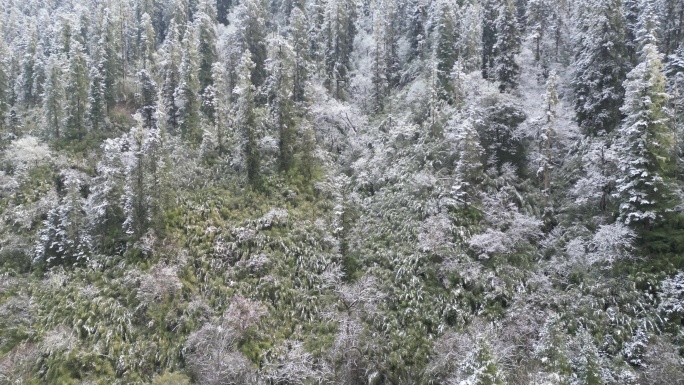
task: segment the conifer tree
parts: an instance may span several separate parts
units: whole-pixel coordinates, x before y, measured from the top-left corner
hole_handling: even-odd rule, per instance
[[[512,90],[518,87],[520,72],[520,68],[516,61],[516,56],[520,49],[520,33],[518,25],[515,5],[511,0],[507,0],[499,10],[499,15],[496,21],[497,40],[494,48],[495,52],[494,67],[496,79],[499,83],[499,89],[503,92]]]
[[[192,27],[188,27],[182,42],[182,57],[179,71],[180,81],[175,91],[175,100],[176,104],[179,108],[180,124],[180,130],[183,137],[188,140],[194,143],[198,143],[201,138],[200,121],[200,107],[199,96],[200,86],[198,58],[194,36],[194,31]]]
[[[459,59],[463,68],[464,72],[469,73],[472,71],[481,69],[483,56],[482,49],[483,36],[482,35],[482,6],[478,3],[467,5],[463,14],[463,17],[460,22],[461,27],[456,45]]]
[[[61,174],[58,193],[59,197],[58,204],[47,213],[47,218],[43,223],[43,227],[39,232],[39,239],[36,245],[36,262],[44,262],[50,265],[60,264],[71,265],[87,258],[89,254],[88,241],[89,237],[86,232],[85,201],[81,194],[81,190],[87,182],[84,175],[74,170],[67,170]]]
[[[324,50],[325,73],[326,75],[324,84],[333,95],[337,98],[342,98],[347,83],[350,67],[351,53],[356,32],[355,28],[356,10],[353,0],[330,0],[327,4],[325,9],[324,20],[322,35]]]
[[[213,84],[212,73],[212,66],[217,61],[218,57],[216,45],[216,32],[214,24],[210,16],[203,12],[199,12],[195,16],[198,34],[198,42],[199,72],[198,76],[200,87],[199,89],[202,94],[207,87]]]
[[[251,59],[251,55],[250,51],[245,51],[242,57],[238,71],[238,85],[234,91],[237,95],[237,117],[236,122],[241,138],[240,140],[246,168],[248,180],[252,186],[257,187],[260,185],[260,156],[258,146],[254,99],[255,88],[251,81],[251,77],[255,64]]]
[[[17,93],[24,104],[30,107],[35,103],[37,95],[34,95],[36,65],[37,45],[37,33],[32,26],[31,31],[28,35],[25,42],[23,42],[23,57],[21,63],[21,71],[19,77],[18,89]]]
[[[577,6],[574,21],[580,32],[575,36],[576,54],[574,64],[573,85],[575,93],[575,108],[577,121],[585,134],[592,136],[612,132],[619,123],[621,116],[620,109],[624,95],[622,83],[624,81],[627,56],[625,44],[625,27],[622,12],[622,0],[586,0]]]
[[[661,24],[663,51],[668,56],[674,53],[679,49],[684,48],[684,3],[678,0],[662,0],[659,2],[659,6],[661,17]]]
[[[140,35],[140,56],[142,64],[142,69],[149,69],[155,65],[155,50],[156,44],[155,33],[151,18],[149,14],[146,12],[141,16]]]
[[[68,81],[66,85],[67,95],[67,114],[66,135],[70,138],[75,138],[82,139],[86,132],[86,116],[88,103],[88,85],[89,85],[87,61],[81,43],[74,40],[71,44],[71,48],[68,72]]]
[[[45,117],[45,122],[48,133],[56,138],[60,138],[63,133],[64,117],[64,101],[66,97],[64,82],[64,65],[62,61],[62,55],[53,54],[49,60],[47,68],[47,77],[44,89],[43,102],[43,106]]]
[[[104,16],[102,21],[103,25],[103,29],[100,37],[97,43],[99,56],[97,65],[99,69],[102,79],[103,93],[107,113],[113,107],[117,99],[117,84],[121,76],[126,74],[122,69],[122,62],[123,58],[119,53],[121,50],[121,45],[125,43],[118,38],[115,28],[114,21],[111,17],[108,10],[105,10]]]
[[[162,76],[163,80],[162,89],[163,100],[165,108],[165,114],[168,120],[167,125],[168,129],[173,133],[177,132],[180,126],[179,103],[176,99],[176,90],[180,84],[180,70],[182,54],[180,40],[179,29],[173,20],[169,26],[169,31],[163,47],[163,54],[161,66],[162,68]]]
[[[229,11],[233,4],[233,0],[216,0],[217,16],[217,21],[224,25],[228,25],[228,18]]]
[[[292,97],[294,102],[300,102],[304,101],[306,86],[308,81],[309,73],[308,62],[310,57],[309,52],[309,41],[307,27],[308,22],[305,14],[299,7],[295,7],[292,11],[290,17],[290,41],[294,56],[293,90]]]
[[[424,48],[426,38],[425,33],[425,25],[426,11],[423,4],[420,0],[410,0],[406,6],[408,28],[408,36],[410,44],[410,50],[409,59],[419,58],[422,56],[422,52]]]
[[[267,58],[266,37],[267,32],[265,23],[268,18],[263,0],[247,0],[241,4],[238,12],[240,25],[238,26],[239,38],[242,48],[250,51],[251,60],[254,64],[252,71],[251,78],[252,84],[257,88],[261,86],[267,77],[265,62]]]
[[[383,100],[385,96],[387,85],[385,62],[385,57],[384,30],[382,17],[376,16],[373,27],[373,39],[371,72],[371,81],[373,85],[372,93],[373,103],[373,112],[380,112],[383,108]]]
[[[497,35],[496,24],[498,17],[498,1],[494,0],[484,0],[482,7],[482,75],[484,79],[494,78],[494,70],[495,66],[494,62],[495,58],[495,47],[497,40]]]
[[[125,180],[123,190],[123,211],[125,218],[123,225],[123,231],[133,239],[137,239],[144,234],[148,229],[161,230],[160,216],[163,211],[164,177],[165,161],[161,130],[156,127],[144,128],[141,116],[136,116],[137,123],[124,138],[125,142],[122,155],[122,162]]]
[[[456,15],[451,2],[447,1],[441,1],[437,3],[436,25],[434,46],[436,62],[436,71],[438,86],[438,98],[451,103],[453,99],[454,88],[451,79],[451,72],[457,59],[456,42]]]
[[[668,183],[671,170],[671,152],[674,142],[666,110],[669,97],[665,89],[665,78],[663,71],[662,57],[655,43],[655,30],[650,22],[652,18],[652,10],[648,4],[649,0],[643,0],[639,23],[639,30],[640,62],[628,75],[625,83],[626,95],[621,111],[626,116],[618,131],[619,175],[617,182],[617,192],[620,202],[619,208],[620,218],[627,224],[641,225],[646,230],[660,219],[668,206],[671,193]]]
[[[90,124],[90,128],[94,131],[99,130],[102,122],[104,122],[104,118],[106,106],[105,95],[105,79],[98,67],[92,67],[90,70],[90,75],[89,100],[88,98],[89,105],[88,116]]]
[[[138,82],[140,90],[139,99],[139,111],[142,117],[143,126],[147,128],[153,127],[155,120],[155,112],[157,104],[157,84],[147,70],[142,69],[138,73]]]
[[[552,20],[558,16],[554,10],[554,4],[548,0],[531,0],[527,2],[526,19],[529,33],[530,31],[534,40],[535,50],[535,60],[540,61],[542,57],[542,45],[543,41],[546,36],[551,24]]]
[[[546,84],[546,93],[544,99],[545,118],[539,134],[539,149],[541,157],[540,164],[540,168],[537,174],[541,173],[543,182],[543,191],[545,198],[545,202],[548,207],[551,187],[551,172],[553,168],[552,147],[552,141],[555,134],[555,129],[554,127],[557,115],[556,107],[559,102],[557,91],[558,78],[555,72],[551,72]]]
[[[0,133],[4,130],[6,126],[6,122],[9,110],[9,92],[10,94],[9,85],[10,81],[4,60],[0,60]],[[5,49],[4,51],[0,45],[0,55],[5,56]]]
[[[294,152],[296,131],[294,125],[294,107],[292,98],[293,66],[293,54],[292,49],[287,42],[280,39],[274,39],[271,44],[271,57],[269,65],[270,75],[266,83],[268,90],[269,98],[268,102],[271,115],[271,119],[278,132],[279,144],[279,167],[281,171],[286,172],[290,170],[293,165],[294,159]]]
[[[215,63],[212,70],[213,83],[212,90],[213,96],[209,107],[212,111],[211,115],[213,118],[211,122],[213,124],[216,135],[216,147],[219,156],[224,155],[230,147],[230,135],[228,131],[229,123],[231,118],[230,109],[230,95],[231,91],[229,88],[224,67],[221,63]]]

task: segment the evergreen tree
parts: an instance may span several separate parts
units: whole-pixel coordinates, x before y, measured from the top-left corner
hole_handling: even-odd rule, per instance
[[[452,194],[458,199],[460,203],[468,204],[472,204],[477,197],[479,185],[482,181],[483,169],[483,165],[482,158],[484,151],[480,143],[479,135],[473,124],[472,118],[468,117],[464,122],[458,122],[453,118],[448,124],[454,128],[459,157],[455,169],[455,178],[452,188]]]
[[[678,0],[660,0],[661,20],[661,28],[663,37],[662,41],[663,45],[663,52],[667,55],[669,55],[684,47],[684,3]]]
[[[139,98],[139,111],[142,117],[142,123],[145,128],[150,128],[154,126],[155,122],[155,113],[157,105],[157,84],[147,70],[142,69],[138,73],[138,82],[140,91]]]
[[[575,94],[575,108],[577,121],[585,134],[595,136],[601,133],[610,133],[619,123],[621,118],[620,109],[624,95],[622,83],[625,78],[625,65],[627,58],[625,43],[625,28],[622,13],[621,0],[588,0],[577,6],[574,21],[580,32],[575,36],[576,54],[574,65],[573,83]]]
[[[81,194],[82,190],[87,183],[86,177],[77,171],[67,170],[60,175],[57,193],[59,197],[58,204],[47,213],[47,219],[43,222],[43,226],[39,233],[39,238],[36,245],[35,256],[36,262],[44,262],[51,266],[58,264],[71,265],[84,260],[89,256],[88,241],[89,237],[86,231],[85,201]]]
[[[479,3],[468,4],[464,12],[463,17],[460,22],[461,27],[458,35],[457,48],[459,59],[463,68],[464,72],[468,73],[482,68],[482,61],[483,57],[482,48],[483,39],[482,32],[482,8]]]
[[[124,219],[121,201],[123,194],[124,176],[123,155],[126,151],[127,142],[121,138],[106,139],[101,146],[102,150],[102,157],[96,167],[96,174],[90,186],[85,208],[89,232],[92,236],[90,248],[101,252],[105,250],[108,243],[114,243],[117,239],[113,235],[121,232],[121,225]]]
[[[229,11],[233,4],[233,0],[216,0],[217,18],[218,22],[224,25],[228,25],[228,17]]]
[[[229,123],[231,119],[230,102],[230,95],[231,91],[228,85],[226,71],[221,63],[215,63],[212,72],[213,82],[211,104],[208,108],[211,108],[212,123],[216,134],[216,147],[219,156],[224,155],[230,147],[231,137],[228,131]]]
[[[620,173],[617,183],[617,194],[620,200],[619,210],[621,219],[628,224],[641,225],[644,229],[648,229],[661,218],[668,206],[671,193],[668,184],[671,168],[671,152],[674,142],[666,111],[669,96],[665,90],[665,78],[663,72],[662,56],[655,43],[655,29],[649,29],[649,12],[642,12],[639,25],[640,35],[638,42],[640,46],[640,62],[628,75],[625,84],[626,93],[625,102],[620,111],[626,116],[618,132],[619,169]]]
[[[498,17],[498,0],[484,0],[482,8],[483,8],[482,19],[482,75],[484,79],[494,78],[494,70],[495,66],[494,62],[495,58],[495,46],[497,42],[497,35],[496,24]]]
[[[198,33],[198,45],[199,69],[199,76],[200,92],[203,93],[207,87],[213,84],[212,73],[212,66],[217,61],[218,57],[216,45],[216,32],[214,23],[210,16],[203,12],[199,12],[195,17]]]
[[[125,43],[119,39],[115,30],[114,20],[110,16],[109,11],[105,10],[102,22],[103,26],[100,37],[97,43],[99,56],[97,65],[99,69],[102,79],[103,93],[107,113],[113,107],[117,99],[117,84],[120,78],[126,72],[122,69],[123,57],[119,54],[122,50],[121,45]]]
[[[308,22],[304,13],[299,7],[295,7],[291,12],[290,21],[290,42],[294,55],[294,69],[292,86],[293,90],[292,97],[294,102],[300,102],[304,101],[305,93],[309,75],[309,41],[307,27]]]
[[[388,86],[386,76],[387,72],[385,66],[385,57],[384,30],[383,26],[384,22],[380,16],[376,16],[373,27],[373,38],[371,73],[371,81],[373,85],[372,93],[373,103],[372,111],[377,112],[382,111],[384,99],[387,87]]]
[[[529,0],[527,4],[526,19],[528,30],[531,33],[534,40],[535,48],[535,60],[540,61],[542,57],[542,47],[543,41],[547,34],[553,19],[558,17],[554,8],[554,4],[549,0]]]
[[[140,56],[142,64],[142,69],[151,69],[155,64],[155,50],[156,44],[155,33],[151,18],[146,11],[141,17],[140,34]]]
[[[198,58],[194,36],[192,27],[188,27],[182,43],[182,58],[179,73],[180,77],[180,81],[174,95],[175,103],[178,108],[181,135],[186,139],[194,143],[198,143],[201,139],[200,120],[200,104],[199,100],[200,90]]]
[[[436,71],[438,86],[438,98],[451,103],[453,99],[454,88],[451,80],[451,72],[457,59],[456,42],[456,13],[450,1],[439,1],[437,5],[435,40],[434,44],[436,63]]]
[[[258,146],[254,99],[255,88],[251,81],[251,77],[255,64],[251,59],[251,55],[250,51],[245,51],[241,60],[240,66],[238,70],[238,85],[234,91],[237,95],[237,119],[236,123],[241,137],[241,147],[245,161],[248,180],[252,186],[256,187],[260,186],[260,156]]]
[[[261,86],[267,77],[265,62],[267,58],[266,37],[267,32],[266,27],[266,21],[268,18],[263,0],[245,0],[240,6],[238,13],[239,27],[238,25],[239,37],[242,48],[250,51],[251,60],[254,64],[251,76],[251,82],[257,88]]]
[[[286,172],[290,170],[293,165],[294,159],[294,152],[296,131],[294,121],[294,108],[292,95],[293,69],[293,55],[292,48],[284,41],[280,39],[274,39],[271,44],[271,57],[269,65],[270,75],[266,83],[268,90],[269,98],[268,103],[273,124],[277,130],[279,141],[279,166],[281,171]]]
[[[494,68],[500,91],[504,92],[517,88],[519,82],[520,72],[520,68],[516,61],[516,56],[520,49],[520,31],[519,31],[515,6],[512,0],[507,0],[499,10],[499,15],[496,21],[497,40],[494,47],[495,53]]]
[[[324,84],[333,95],[338,99],[342,97],[347,84],[354,38],[356,33],[355,27],[356,13],[354,2],[351,0],[331,0],[326,4],[322,34],[323,44],[325,48],[324,54],[325,70],[325,77]]]
[[[90,94],[88,99],[89,105],[88,115],[90,126],[93,131],[96,131],[100,129],[100,125],[104,122],[104,118],[106,106],[105,95],[105,84],[104,77],[98,67],[92,67],[90,70],[90,85],[89,90]]]
[[[407,30],[408,39],[409,37],[410,49],[409,60],[416,58],[421,58],[425,44],[426,37],[425,34],[425,28],[426,10],[421,0],[410,0],[406,6],[408,23]]]
[[[37,33],[32,26],[30,27],[31,31],[26,38],[22,48],[23,56],[21,63],[21,71],[19,76],[18,89],[17,93],[24,104],[30,107],[35,103],[37,95],[34,94],[36,65],[37,45]]]
[[[547,81],[546,86],[547,90],[544,98],[545,118],[539,134],[540,167],[538,173],[541,173],[543,182],[543,191],[545,198],[545,204],[548,206],[551,189],[551,172],[554,167],[554,162],[552,152],[552,141],[555,135],[555,129],[554,127],[557,115],[556,108],[559,101],[556,89],[557,88],[558,78],[555,72],[552,72]]]
[[[67,112],[66,133],[67,137],[82,139],[86,132],[86,116],[88,103],[88,87],[89,83],[88,74],[88,66],[82,45],[76,41],[71,42],[71,48],[68,72],[68,81],[66,85],[67,97]]]
[[[0,57],[4,58],[0,60],[0,132],[3,132],[7,124],[7,119],[10,107],[10,80],[8,68],[5,57],[6,59],[8,56],[8,51],[5,47],[4,41],[0,40]]]
[[[172,21],[169,27],[169,32],[163,47],[163,53],[161,66],[163,82],[162,87],[162,93],[165,110],[165,114],[168,120],[167,127],[171,132],[176,133],[180,126],[179,103],[176,99],[176,91],[180,84],[180,70],[182,54],[179,31],[174,21]]]
[[[45,115],[45,122],[48,133],[56,138],[60,138],[62,134],[64,122],[64,101],[66,97],[65,89],[63,80],[64,74],[64,65],[60,56],[55,54],[50,57],[48,64],[47,76],[43,98],[43,107]]]
[[[163,195],[165,191],[164,183],[165,157],[161,131],[156,127],[144,128],[141,116],[136,116],[137,123],[125,137],[124,151],[122,155],[122,162],[125,180],[123,190],[123,213],[125,217],[123,224],[123,229],[126,234],[133,239],[137,239],[151,229],[159,232],[164,228],[161,219],[163,211]]]

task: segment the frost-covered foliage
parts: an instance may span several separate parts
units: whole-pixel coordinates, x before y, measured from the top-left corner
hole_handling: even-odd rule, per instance
[[[589,385],[683,384],[682,317],[684,227],[682,177],[684,66],[681,1],[671,0],[278,0],[24,1],[0,4],[0,384],[258,384],[477,385],[510,384]]]

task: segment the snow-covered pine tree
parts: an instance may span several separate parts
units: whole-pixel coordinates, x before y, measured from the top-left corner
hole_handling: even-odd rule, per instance
[[[611,132],[619,125],[621,118],[620,108],[624,95],[622,83],[625,78],[627,55],[625,44],[625,24],[622,12],[622,0],[583,0],[575,9],[574,22],[578,32],[574,37],[576,49],[574,64],[573,83],[575,94],[575,108],[577,121],[584,133],[593,136]]]
[[[484,79],[490,79],[494,78],[495,72],[494,70],[495,66],[494,62],[495,58],[495,47],[497,40],[497,36],[496,23],[498,18],[499,4],[498,0],[484,0],[482,6],[482,59],[481,63],[482,67],[482,75]]]
[[[290,14],[289,29],[289,36],[294,55],[293,93],[292,96],[294,102],[300,102],[304,101],[305,93],[309,75],[309,66],[308,62],[310,57],[309,52],[308,23],[305,13],[299,7],[295,7]]]
[[[539,133],[539,151],[541,156],[539,169],[537,173],[542,175],[542,187],[545,199],[545,204],[548,206],[551,189],[551,172],[554,167],[554,162],[552,152],[552,142],[555,135],[555,124],[557,116],[557,106],[559,102],[557,91],[558,78],[555,72],[551,72],[546,84],[546,92],[544,98],[544,111],[545,117]]]
[[[496,79],[499,83],[499,91],[504,92],[510,91],[518,87],[520,73],[520,68],[516,60],[516,56],[520,50],[520,33],[518,25],[516,9],[515,5],[512,0],[507,0],[499,9],[499,14],[496,20],[496,43],[494,47],[495,54],[494,63],[494,67]]]
[[[267,58],[266,35],[267,34],[266,23],[268,16],[266,11],[267,7],[263,0],[247,0],[240,3],[239,7],[236,11],[238,16],[238,37],[242,50],[246,49],[250,51],[251,60],[254,64],[251,76],[251,82],[257,88],[261,86],[266,79],[267,75],[265,66],[265,62]]]
[[[620,174],[617,183],[620,219],[626,223],[640,226],[648,230],[660,219],[669,206],[671,195],[668,181],[672,167],[671,153],[674,141],[666,110],[669,97],[665,89],[665,77],[663,73],[662,55],[655,44],[655,29],[651,22],[653,18],[652,8],[647,4],[652,0],[643,0],[638,29],[640,51],[639,63],[628,75],[625,85],[625,102],[621,110],[625,118],[618,132],[617,150]]]
[[[36,66],[36,59],[38,47],[38,38],[34,22],[28,26],[28,31],[22,42],[22,48],[23,56],[21,60],[20,70],[18,82],[16,84],[16,93],[24,104],[29,107],[33,106],[36,100],[37,95],[34,95],[34,86]]]
[[[180,42],[180,31],[174,20],[168,27],[168,34],[162,48],[162,61],[160,64],[163,81],[162,88],[162,92],[165,109],[165,114],[168,120],[167,126],[171,133],[177,133],[180,126],[179,105],[176,95],[176,90],[180,84],[180,66],[183,53]]]
[[[104,75],[97,66],[92,66],[90,69],[90,80],[88,104],[88,118],[91,131],[98,131],[101,125],[104,121],[106,110]]]
[[[456,49],[456,40],[457,42],[456,30],[457,26],[455,5],[450,1],[441,0],[436,3],[436,13],[434,16],[436,23],[435,27],[433,48],[436,61],[436,74],[438,98],[449,103],[453,103],[453,95],[454,89],[451,77],[451,72],[458,57],[458,53]]]
[[[343,97],[343,92],[346,88],[350,69],[351,53],[356,32],[355,26],[356,16],[356,7],[354,1],[350,0],[331,0],[326,4],[322,34],[322,44],[325,50],[324,58],[325,64],[325,79],[324,84],[333,95],[339,99]]]
[[[549,29],[552,20],[558,17],[554,9],[554,4],[549,0],[529,0],[527,3],[526,17],[525,17],[527,24],[527,31],[531,33],[532,38],[534,39],[535,51],[535,60],[540,62],[542,55],[542,47],[543,41]]]
[[[460,21],[460,31],[458,34],[457,49],[459,56],[459,60],[462,64],[463,70],[466,73],[481,69],[483,56],[482,49],[483,36],[482,35],[482,6],[478,3],[467,4],[464,11],[462,19]]]
[[[198,47],[197,49],[199,61],[199,71],[198,75],[200,87],[199,86],[200,93],[204,93],[205,89],[209,86],[213,84],[212,71],[212,67],[218,58],[216,43],[217,38],[214,22],[210,16],[204,12],[198,12],[194,17],[197,31]]]
[[[377,112],[382,111],[385,96],[387,88],[387,81],[386,76],[387,72],[385,66],[385,39],[384,35],[385,31],[384,19],[384,15],[379,12],[374,16],[373,31],[373,44],[371,54],[371,65],[372,99],[372,111]]]
[[[201,139],[202,133],[200,127],[200,110],[199,93],[200,89],[198,57],[194,26],[190,25],[186,28],[186,32],[182,42],[182,57],[179,70],[180,81],[174,93],[175,104],[178,108],[179,122],[180,131],[183,138],[197,144]]]
[[[109,243],[115,242],[118,238],[113,234],[122,233],[121,225],[124,219],[121,202],[123,194],[124,177],[123,154],[126,150],[128,143],[123,137],[105,140],[101,146],[102,156],[96,167],[96,173],[89,187],[89,194],[85,206],[88,230],[91,235],[90,242],[90,248],[101,252],[107,248]]]
[[[155,61],[156,39],[151,17],[146,11],[141,18],[141,23],[139,29],[140,38],[139,49],[142,69],[150,69],[155,66]]]
[[[662,33],[662,51],[667,55],[672,54],[678,50],[684,48],[684,3],[678,0],[660,0],[659,3],[661,29]]]
[[[57,187],[57,193],[60,198],[57,204],[49,211],[40,231],[35,251],[35,262],[51,265],[60,264],[69,265],[83,260],[88,257],[89,253],[88,245],[89,239],[86,229],[85,200],[82,195],[82,190],[87,184],[87,176],[75,170],[66,170],[60,175]]]
[[[293,165],[296,134],[294,115],[294,107],[292,98],[293,68],[294,54],[291,47],[286,40],[278,37],[271,40],[269,44],[269,58],[267,67],[270,74],[265,84],[271,121],[278,135],[279,158],[279,167],[282,172],[288,172]]]
[[[67,95],[67,120],[65,134],[70,138],[82,139],[86,133],[86,116],[88,103],[88,87],[89,83],[88,74],[88,67],[83,47],[79,41],[71,41],[71,48],[68,72],[68,80],[66,85]]]
[[[64,119],[64,101],[66,97],[64,82],[64,55],[54,54],[49,59],[47,69],[47,77],[44,89],[43,101],[44,119],[47,134],[56,138],[60,138],[63,133]]]
[[[236,124],[240,134],[241,149],[244,157],[248,180],[252,186],[259,187],[261,178],[260,171],[260,155],[258,145],[254,100],[255,87],[252,83],[251,78],[255,64],[251,59],[251,53],[247,49],[243,54],[238,72],[238,85],[233,92],[237,95],[236,113],[237,115]]]
[[[122,149],[122,164],[125,178],[122,198],[124,219],[123,230],[129,237],[136,240],[150,229],[161,231],[162,227],[161,219],[165,190],[165,161],[162,134],[156,126],[145,128],[140,114],[135,115],[137,123],[123,138],[124,142]]]
[[[139,111],[143,119],[143,123],[144,127],[149,128],[154,126],[156,116],[155,115],[157,100],[157,85],[153,78],[147,70],[141,69],[138,73],[138,82],[140,91],[139,96]]]

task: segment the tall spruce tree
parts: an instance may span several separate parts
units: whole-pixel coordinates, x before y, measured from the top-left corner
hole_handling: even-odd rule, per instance
[[[494,78],[494,73],[495,47],[497,40],[496,22],[498,18],[498,12],[499,8],[497,0],[484,0],[482,7],[482,59],[481,63],[482,67],[482,75],[484,79],[489,79]]]
[[[75,138],[82,139],[86,133],[86,120],[88,108],[88,91],[89,81],[87,60],[82,45],[77,41],[71,41],[71,47],[70,58],[68,68],[68,80],[66,85],[67,95],[67,112],[66,135],[70,138]]]
[[[496,79],[499,83],[499,90],[503,92],[510,91],[518,87],[520,72],[520,68],[516,61],[516,56],[520,50],[520,34],[515,5],[512,0],[507,0],[499,9],[499,15],[496,21],[497,40],[494,48],[495,52],[494,67]]]
[[[579,32],[575,37],[576,53],[574,64],[573,85],[575,93],[575,102],[576,120],[585,134],[593,136],[611,132],[619,125],[621,118],[620,108],[624,95],[622,83],[625,78],[627,55],[625,43],[625,24],[621,10],[621,0],[585,0],[576,7],[574,21]]]
[[[668,206],[672,197],[668,182],[672,165],[671,152],[674,140],[666,111],[669,96],[666,92],[662,58],[655,41],[655,29],[651,24],[652,10],[648,4],[649,0],[644,0],[639,20],[637,44],[640,48],[639,63],[628,75],[625,84],[626,93],[625,102],[621,109],[625,118],[618,131],[619,177],[617,181],[617,194],[620,201],[619,208],[620,218],[626,223],[648,229],[661,218]]]
[[[241,148],[244,157],[248,180],[253,187],[259,187],[261,182],[260,167],[260,153],[259,153],[254,100],[255,87],[252,83],[251,78],[255,64],[251,59],[251,53],[247,50],[243,54],[238,71],[238,85],[234,91],[237,95],[236,113],[237,117],[236,122],[241,138]]]
[[[180,81],[175,91],[175,102],[179,109],[181,135],[186,139],[194,143],[198,143],[201,139],[200,118],[200,107],[199,96],[200,86],[198,56],[194,30],[193,26],[188,26],[182,44],[182,57],[179,71]]]

